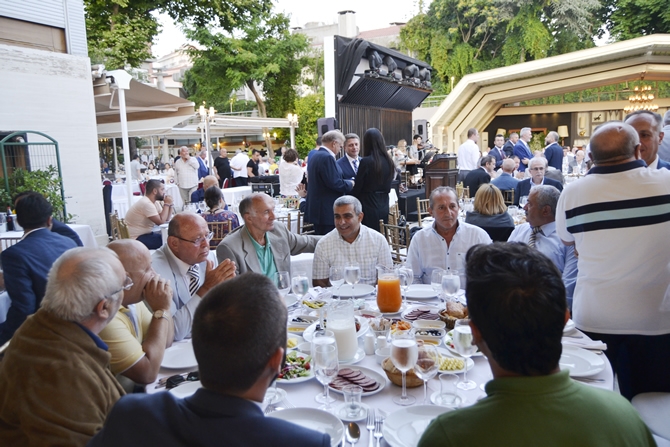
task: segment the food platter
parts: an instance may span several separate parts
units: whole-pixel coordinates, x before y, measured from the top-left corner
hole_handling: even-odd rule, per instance
[[[361,395],[364,397],[373,395],[378,393],[384,389],[386,384],[386,377],[371,369],[365,367],[355,366],[346,366],[340,368],[340,372],[347,370],[350,370],[354,372],[359,372],[368,378],[375,381],[380,385],[377,389],[370,391],[363,391]],[[342,391],[329,385],[330,390],[337,393],[342,394]],[[352,382],[350,384],[355,385],[358,383]]]
[[[277,378],[278,384],[294,384],[301,383],[305,382],[314,378],[314,372],[312,367],[311,369],[311,362],[309,369],[305,369],[306,371],[306,375],[292,378],[288,379],[282,378]],[[286,365],[283,371],[293,363],[289,361],[293,354],[297,357],[304,359],[312,359],[308,354],[300,353],[302,352],[293,351],[287,355]]]
[[[452,340],[453,330],[449,330],[451,331],[448,331],[443,340],[443,342],[446,348],[450,351],[458,356],[461,356],[455,348]],[[476,353],[472,355],[472,357],[483,356],[483,355],[479,349],[478,349]]]

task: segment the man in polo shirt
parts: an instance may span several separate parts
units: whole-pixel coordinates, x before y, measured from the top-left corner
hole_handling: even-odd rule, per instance
[[[575,445],[620,447],[656,445],[652,435],[634,408],[619,394],[571,381],[568,371],[560,371],[559,362],[562,351],[562,332],[569,315],[566,308],[565,292],[559,273],[549,259],[536,250],[522,244],[496,244],[472,247],[467,254],[468,306],[473,342],[488,359],[493,377],[485,386],[487,397],[468,407],[442,414],[432,421],[418,443],[418,447],[447,446],[481,446],[506,445],[518,447]]]
[[[321,239],[315,249],[312,277],[314,286],[330,287],[329,275],[330,267],[345,267],[353,263],[357,263],[361,269],[361,278],[374,278],[376,274],[376,265],[380,264],[389,267],[393,264],[389,245],[384,235],[361,224],[363,215],[361,202],[353,196],[345,195],[336,200],[333,207],[335,228]]]
[[[160,232],[153,232],[154,226],[166,223],[172,215],[173,198],[165,194],[165,185],[159,180],[152,179],[147,182],[145,195],[132,205],[125,216],[125,221],[127,225],[130,238],[136,239],[145,245],[149,249],[158,249],[162,244],[162,237]],[[163,205],[159,204],[162,200]]]
[[[265,275],[274,280],[275,273],[279,271],[291,271],[290,262],[290,256],[305,253],[313,253],[320,236],[301,235],[290,232],[284,224],[275,221],[274,209],[275,205],[271,197],[263,193],[255,193],[246,197],[240,202],[239,211],[244,221],[244,225],[239,227],[225,237],[217,247],[216,252],[219,262],[230,260],[236,263],[239,274],[251,271]]]
[[[621,393],[629,399],[638,393],[655,391],[670,392],[670,297],[670,276],[668,272],[670,261],[670,217],[665,206],[670,202],[670,171],[666,169],[648,169],[640,157],[640,145],[637,132],[630,125],[619,122],[609,122],[599,127],[590,140],[590,155],[595,165],[584,178],[567,186],[559,199],[556,215],[556,231],[564,243],[575,246],[578,257],[578,273],[573,302],[573,321],[593,339],[600,339],[609,345],[606,353],[618,378]]]

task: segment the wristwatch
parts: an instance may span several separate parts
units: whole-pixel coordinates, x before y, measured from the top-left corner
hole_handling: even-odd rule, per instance
[[[164,318],[165,320],[169,322],[169,317],[168,319],[169,314],[168,311],[162,310],[163,309],[159,310],[156,310],[153,314],[153,318],[158,319]]]

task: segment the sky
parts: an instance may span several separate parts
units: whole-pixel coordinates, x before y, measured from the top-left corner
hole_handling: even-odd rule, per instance
[[[337,23],[337,12],[345,10],[351,10],[356,12],[356,21],[359,31],[364,31],[387,27],[392,22],[406,22],[419,12],[418,0],[338,0],[330,2],[310,0],[274,0],[275,12],[283,12],[291,17],[291,27],[302,26],[309,22],[323,22],[327,24]],[[161,33],[155,41],[152,49],[154,57],[161,57],[173,51],[187,41],[180,30],[167,15],[162,15],[158,17],[163,27]],[[432,0],[423,0],[426,9]]]

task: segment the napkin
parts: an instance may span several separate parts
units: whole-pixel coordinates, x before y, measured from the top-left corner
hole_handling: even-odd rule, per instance
[[[587,336],[577,331],[573,331],[570,335],[581,335],[581,338],[563,337],[562,342],[563,344],[578,347],[585,349],[596,350],[603,350],[603,351],[607,349],[607,344],[601,341],[597,340],[592,340]]]
[[[332,290],[318,286],[308,290],[309,297],[313,300],[327,300],[332,298]]]

